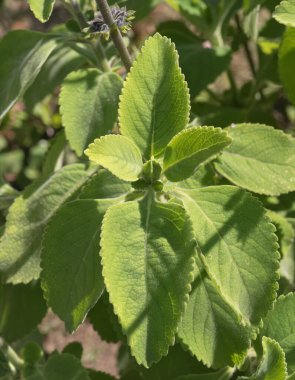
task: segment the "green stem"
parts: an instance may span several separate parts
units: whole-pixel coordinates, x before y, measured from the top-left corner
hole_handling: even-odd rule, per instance
[[[96,51],[97,57],[98,57],[104,72],[108,72],[112,71],[107,58],[105,54],[104,49],[100,41],[98,40],[96,44]]]
[[[17,354],[12,348],[12,347],[7,344],[1,337],[0,340],[0,349],[3,353],[7,359],[15,368],[20,369],[24,366],[24,362]]]
[[[227,70],[227,74],[230,85],[232,90],[234,103],[236,106],[238,103],[238,89],[236,84],[235,79],[230,68]]]
[[[132,65],[132,62],[131,57],[125,44],[120,31],[116,23],[115,22],[111,12],[111,10],[108,4],[107,0],[96,0],[100,11],[105,22],[108,26],[110,30],[110,35],[120,55],[124,65],[125,66],[127,71],[129,71]]]

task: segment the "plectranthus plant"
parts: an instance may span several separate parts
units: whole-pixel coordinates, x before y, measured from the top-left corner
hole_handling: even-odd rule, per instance
[[[60,112],[64,131],[56,135],[45,159],[41,176],[20,193],[6,184],[0,187],[0,210],[5,210],[5,224],[0,225],[0,270],[2,283],[0,289],[0,378],[33,380],[112,379],[110,375],[87,369],[81,365],[80,356],[72,347],[48,356],[38,344],[26,340],[18,354],[19,340],[31,332],[42,319],[49,308],[63,321],[68,332],[73,334],[87,318],[104,341],[120,343],[120,378],[126,380],[295,380],[295,312],[293,243],[295,219],[286,212],[279,212],[295,191],[295,140],[292,135],[268,125],[246,121],[222,127],[201,124],[192,107],[197,91],[189,71],[182,55],[184,47],[158,32],[147,38],[132,62],[121,35],[129,30],[134,12],[118,5],[111,7],[105,0],[97,2],[101,9],[88,22],[75,2],[64,1],[76,18],[80,30],[72,35],[55,32],[46,37],[37,32],[27,32],[28,41],[22,40],[19,49],[25,57],[24,67],[18,72],[15,58],[20,59],[15,51],[9,58],[16,77],[11,82],[5,81],[9,70],[0,62],[0,78],[5,85],[0,90],[2,118],[23,94],[29,103],[33,98],[31,88],[34,74],[45,75],[41,68],[53,53],[61,49],[60,43],[75,45],[75,52],[83,51],[83,62],[64,76],[59,97]],[[275,9],[274,18],[287,27],[280,48],[280,71],[289,98],[294,102],[295,84],[289,59],[294,63],[294,1],[284,1]],[[111,37],[126,67],[118,69],[107,56],[101,36]],[[7,54],[19,32],[12,32],[0,42],[0,52]],[[36,2],[30,0],[31,8],[42,22],[49,18],[52,8],[44,7],[42,13]],[[66,140],[76,161],[63,165]],[[182,15],[198,16],[185,1]],[[219,28],[210,42],[221,40]],[[206,5],[206,16],[214,7]],[[265,96],[258,87],[257,96]],[[206,36],[212,26],[208,21]],[[93,56],[94,47],[100,53]]]

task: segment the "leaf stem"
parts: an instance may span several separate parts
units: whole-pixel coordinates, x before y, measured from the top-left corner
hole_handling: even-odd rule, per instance
[[[0,336],[0,349],[3,353],[7,359],[15,368],[19,369],[23,367],[24,366],[24,362],[17,354],[12,348],[13,347],[9,346]]]
[[[96,0],[98,6],[103,18],[105,22],[109,27],[110,31],[110,35],[120,55],[124,65],[125,66],[127,71],[129,71],[132,65],[132,60],[127,48],[125,44],[120,31],[116,23],[115,22],[111,12],[111,10],[108,4],[107,0]]]

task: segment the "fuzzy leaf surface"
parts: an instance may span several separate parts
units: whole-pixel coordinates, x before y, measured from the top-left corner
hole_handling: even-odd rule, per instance
[[[221,368],[227,365],[237,365],[242,363],[250,343],[251,332],[250,329],[242,325],[237,315],[233,310],[221,296],[212,282],[208,277],[204,267],[198,257],[197,262],[196,276],[193,285],[193,289],[190,294],[189,301],[179,326],[178,335],[183,342],[198,359],[210,367],[217,368]]]
[[[91,144],[89,146],[85,153],[89,158],[92,161],[100,165],[109,170],[112,174],[125,181],[136,181],[142,169],[143,164],[140,150],[138,148],[131,140],[121,135],[108,135],[96,140]]]
[[[209,276],[218,287],[224,299],[243,320],[245,324],[258,324],[263,317],[271,307],[276,295],[278,271],[279,266],[277,249],[278,249],[277,239],[274,233],[275,229],[260,203],[251,194],[232,186],[212,186],[207,188],[192,190],[187,189],[177,190],[177,194],[183,200],[184,206],[191,217],[197,241],[201,251],[201,258]]]
[[[8,33],[0,42],[0,56],[6,59],[1,59],[0,66],[0,121],[11,108],[22,96],[37,76],[49,56],[56,46],[56,41],[48,35],[33,31],[23,30],[15,30]]]
[[[215,164],[216,170],[230,181],[239,186],[259,194],[273,195],[273,196],[295,191],[295,139],[288,135],[280,131],[268,126],[257,124],[240,124],[227,129],[229,135],[232,139],[232,144],[224,150],[222,155]]]
[[[285,355],[281,347],[276,341],[271,339],[267,337],[263,337],[262,341],[263,349],[263,356],[256,373],[249,377],[239,377],[238,380],[286,380],[287,376],[286,368]]]
[[[278,22],[287,26],[291,27],[295,27],[295,0],[282,0],[280,4],[276,6],[273,16],[276,20]]]
[[[260,333],[261,336],[266,336],[277,341],[280,345],[285,353],[289,373],[295,372],[295,335],[294,331],[295,321],[295,295],[291,293],[286,296],[280,296],[276,302],[273,309],[268,314],[264,321],[264,325]]]
[[[65,130],[66,136],[69,141],[71,146],[80,157],[88,146],[96,138],[108,134],[113,128],[117,119],[119,98],[122,86],[122,80],[116,73],[106,73],[102,74],[96,69],[84,69],[69,74],[64,80],[59,100],[61,110],[62,120]]]
[[[29,5],[36,18],[43,23],[47,21],[50,17],[55,3],[55,0],[28,0]]]
[[[41,274],[42,284],[44,295],[53,311],[64,321],[68,331],[72,332],[82,323],[88,311],[94,306],[104,289],[104,284],[101,272],[101,265],[99,255],[99,245],[102,219],[108,207],[115,203],[115,200],[78,200],[68,203],[59,209],[50,222],[44,234],[41,265],[43,269]]]
[[[293,70],[295,63],[295,28],[289,27],[285,32],[282,39],[279,52],[279,72],[281,81],[289,99],[295,104],[295,78],[293,74]]]
[[[191,176],[196,168],[202,163],[212,158],[222,151],[225,147],[231,143],[231,139],[227,135],[227,133],[218,128],[208,127],[192,127],[181,132],[172,139],[165,150],[164,157],[164,172],[168,180],[175,182],[181,181]]]
[[[190,100],[187,85],[180,70],[178,62],[178,56],[174,46],[169,39],[158,34],[148,39],[143,47],[127,77],[120,100],[119,119],[122,134],[133,140],[138,145],[145,159],[149,159],[153,156],[158,156],[164,149],[173,136],[185,128],[189,120]]]
[[[5,231],[0,243],[0,270],[5,281],[16,284],[22,282],[27,283],[39,277],[40,269],[40,264],[41,242],[44,229],[48,222],[61,205],[70,199],[84,184],[93,173],[94,169],[85,170],[85,166],[81,164],[74,164],[66,166],[49,177],[39,179],[34,183],[26,188],[22,194],[18,197],[9,210]]]
[[[165,204],[157,203],[150,194],[139,202],[129,202],[111,207],[107,212],[103,222],[101,242],[101,251],[104,279],[115,312],[118,316],[123,330],[127,337],[132,353],[138,363],[148,367],[153,363],[158,361],[168,352],[169,346],[173,344],[176,331],[192,281],[193,259],[195,252],[191,224],[184,210],[180,205],[172,203]]]

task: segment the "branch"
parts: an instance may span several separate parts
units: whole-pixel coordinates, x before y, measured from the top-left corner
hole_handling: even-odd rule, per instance
[[[108,4],[107,0],[96,0],[98,6],[102,16],[105,22],[108,26],[110,30],[110,35],[120,55],[124,65],[125,66],[127,71],[129,71],[132,65],[132,62],[131,57],[128,51],[123,39],[120,31],[116,23],[115,22],[111,12],[111,10]]]

